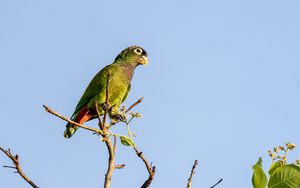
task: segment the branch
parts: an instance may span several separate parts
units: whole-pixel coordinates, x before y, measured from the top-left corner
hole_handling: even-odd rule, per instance
[[[156,168],[155,166],[151,167],[151,166],[140,151],[135,147],[137,146],[133,146],[134,149],[138,157],[141,158],[145,165],[149,174],[149,177],[148,178],[141,187],[141,188],[145,188],[149,187],[152,182],[152,181],[154,178]]]
[[[221,178],[217,183],[210,187],[210,188],[214,188],[216,186],[220,183],[221,183],[223,179]]]
[[[114,162],[114,151],[113,146],[107,134],[106,133],[105,122],[103,118],[103,121],[101,122],[100,114],[96,103],[96,109],[98,117],[98,121],[100,118],[99,125],[100,129],[93,128],[83,125],[71,120],[68,118],[56,112],[48,107],[49,106],[43,105],[43,106],[47,112],[63,120],[82,128],[98,134],[102,136],[105,143],[108,149],[109,153],[109,165],[105,178],[105,182],[104,186],[105,188],[109,188],[110,186],[111,179],[112,175],[112,173],[115,167]]]
[[[113,173],[113,171],[115,168],[115,156],[113,146],[111,142],[111,141],[107,135],[103,136],[103,139],[107,147],[109,154],[108,167],[107,172],[105,176],[104,188],[109,188],[110,186],[111,181]]]
[[[149,164],[149,163],[143,155],[142,152],[139,151],[135,145],[133,147],[135,151],[137,156],[140,158],[141,158],[144,163],[149,174],[149,176],[148,178],[141,187],[141,188],[145,188],[149,187],[153,180],[155,175],[156,169],[156,167]],[[144,97],[142,97],[133,104],[126,110],[125,109],[125,113],[127,113],[131,110],[136,106],[141,103],[144,99]]]
[[[192,179],[195,172],[194,171],[198,164],[198,160],[195,160],[192,168],[191,171],[189,179],[188,178],[187,188],[191,188],[192,186]]]
[[[99,122],[98,124],[100,129],[97,129],[86,126],[82,124],[80,124],[56,112],[48,107],[49,106],[43,105],[43,106],[47,112],[53,115],[58,117],[63,120],[68,122],[74,125],[93,132],[98,134],[102,136],[102,141],[105,142],[109,155],[107,172],[105,176],[104,188],[109,188],[110,186],[113,173],[114,169],[120,169],[125,167],[125,165],[115,165],[116,142],[116,135],[114,135],[114,140],[113,144],[107,132],[108,131],[110,127],[106,127],[106,123],[109,107],[109,85],[110,73],[109,71],[107,75],[106,86],[106,95],[105,102],[102,107],[104,111],[103,118],[101,120],[101,116],[97,102],[95,104],[95,109],[97,113],[97,117]],[[145,182],[142,188],[146,188],[149,187],[154,177],[155,171],[155,166],[151,167],[142,154],[142,152],[140,152],[135,148],[134,148],[137,154],[144,162],[146,166],[149,173],[149,177]],[[126,113],[143,101],[144,98],[142,97],[127,109],[125,112]]]
[[[114,143],[113,145],[109,137],[106,133],[107,133],[106,120],[109,107],[108,101],[109,95],[109,83],[110,73],[109,71],[107,75],[106,86],[106,94],[105,103],[103,106],[104,113],[102,122],[101,119],[101,114],[100,114],[97,102],[95,103],[95,107],[97,114],[97,116],[99,123],[98,122],[99,127],[104,134],[101,134],[105,143],[109,154],[108,165],[107,173],[105,175],[104,188],[109,188],[110,186],[113,173],[114,169],[118,168],[119,169],[124,168],[125,165],[115,165],[115,158],[116,142],[116,138],[114,135]]]
[[[144,97],[142,97],[133,104],[126,110],[125,109],[125,113],[129,112],[129,111],[140,103],[144,100]]]
[[[102,135],[104,134],[102,130],[97,129],[93,128],[83,125],[71,120],[70,119],[66,117],[61,115],[48,107],[49,106],[44,105],[43,106],[47,112],[55,116],[60,118],[61,119],[77,126],[82,128],[96,133]]]
[[[34,188],[39,188],[36,184],[31,181],[24,173],[21,168],[19,162],[19,158],[17,154],[15,156],[11,154],[10,149],[6,150],[5,150],[1,147],[0,146],[0,150],[8,156],[6,157],[9,157],[12,161],[14,165],[14,167],[12,166],[3,166],[3,167],[16,169],[18,174],[28,183]]]

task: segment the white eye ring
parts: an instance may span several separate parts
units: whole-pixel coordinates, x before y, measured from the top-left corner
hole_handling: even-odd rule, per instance
[[[135,53],[139,55],[141,55],[143,51],[142,49],[138,48],[134,50]]]

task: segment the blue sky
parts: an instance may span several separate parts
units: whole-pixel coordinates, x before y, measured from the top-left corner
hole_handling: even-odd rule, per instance
[[[149,66],[137,68],[132,83],[132,90],[125,104],[130,105],[143,95],[146,100],[135,109],[143,114],[143,118],[132,122],[132,131],[138,135],[135,141],[139,149],[143,151],[146,157],[157,166],[157,172],[152,187],[184,187],[194,160],[198,159],[199,163],[193,182],[194,187],[209,187],[221,178],[225,179],[219,187],[251,187],[252,166],[261,155],[266,168],[271,162],[266,153],[269,148],[288,142],[293,142],[300,146],[300,118],[299,114],[300,108],[300,24],[300,1],[259,0],[245,1],[230,0],[198,1],[104,1],[52,0],[38,1],[2,0],[0,4],[0,73],[2,108],[0,108],[1,118],[0,145],[18,153],[24,170],[40,187],[101,187],[106,169],[107,153],[104,144],[98,141],[97,137],[82,129],[68,141],[62,136],[66,123],[48,114],[43,110],[42,105],[46,104],[65,115],[70,116],[89,81],[104,66],[111,63],[119,52],[128,46],[135,44],[145,47],[149,55]],[[127,163],[125,168],[114,172],[112,187],[139,187],[147,175],[145,168],[132,149],[119,145],[117,153],[117,163]],[[0,187],[30,187],[9,169],[0,168]],[[0,158],[1,165],[7,165],[11,162],[1,153]],[[290,154],[291,162],[300,156],[300,149]],[[119,133],[125,133],[124,125],[120,125],[115,131]],[[96,120],[87,124],[96,127]]]

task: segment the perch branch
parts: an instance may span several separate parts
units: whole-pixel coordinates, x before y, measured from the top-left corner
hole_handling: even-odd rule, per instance
[[[107,147],[109,154],[108,167],[107,172],[105,176],[104,188],[109,188],[110,186],[113,173],[113,171],[115,168],[115,156],[112,143],[111,142],[110,138],[106,135],[102,137],[104,138],[103,139]]]
[[[95,104],[97,115],[97,116],[99,123],[98,122],[99,127],[104,134],[102,134],[103,140],[104,141],[107,148],[109,154],[108,165],[107,171],[105,175],[104,188],[109,188],[110,186],[113,173],[114,169],[119,168],[119,169],[124,167],[125,165],[124,166],[120,165],[115,166],[115,158],[116,140],[114,140],[114,144],[113,145],[109,137],[106,133],[107,133],[106,120],[109,107],[108,101],[109,95],[109,83],[110,73],[107,74],[106,87],[106,93],[105,104],[103,105],[104,113],[103,117],[103,121],[101,121],[101,116],[98,108],[98,104],[97,103]]]
[[[61,119],[77,126],[82,128],[96,133],[102,135],[104,134],[102,130],[97,129],[86,126],[73,121],[66,117],[56,112],[47,106],[45,105],[43,105],[43,106],[47,112],[55,116],[60,118]]]
[[[144,156],[143,156],[142,152],[140,152],[135,146],[133,147],[138,157],[141,158],[145,165],[149,174],[149,177],[148,178],[141,187],[141,188],[145,188],[149,187],[152,182],[152,181],[154,178],[156,168],[155,166],[151,167],[151,166]]]
[[[14,167],[12,166],[2,166],[8,168],[16,169],[18,174],[29,184],[34,188],[39,188],[36,184],[29,179],[22,170],[20,165],[19,162],[19,158],[17,154],[15,156],[11,154],[10,149],[6,150],[4,150],[1,146],[0,149],[3,153],[5,153],[7,157],[9,157],[12,161],[14,165]]]
[[[192,168],[191,171],[189,179],[188,178],[187,188],[191,188],[192,186],[192,180],[193,176],[195,173],[195,168],[196,168],[198,164],[198,160],[195,160]]]

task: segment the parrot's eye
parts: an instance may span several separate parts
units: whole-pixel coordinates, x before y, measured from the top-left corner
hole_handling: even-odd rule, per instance
[[[143,51],[142,49],[138,48],[134,50],[135,53],[139,55],[141,55]]]

